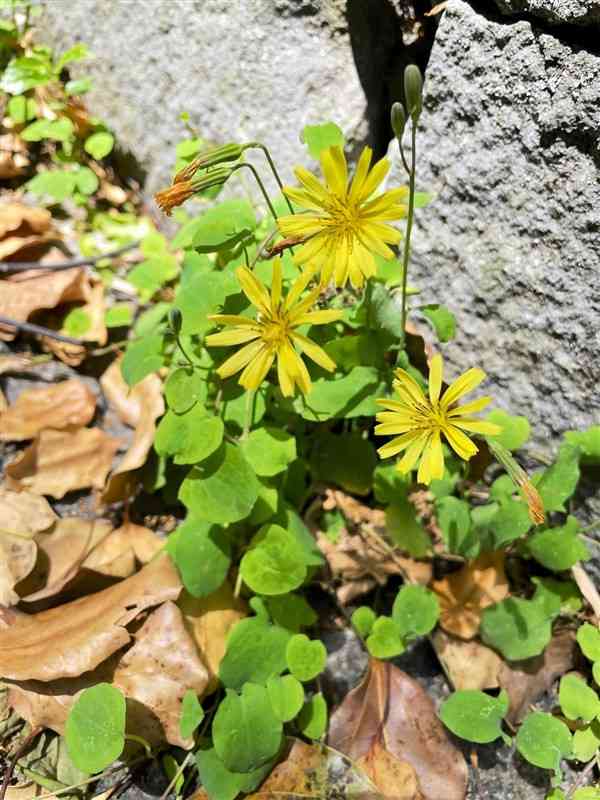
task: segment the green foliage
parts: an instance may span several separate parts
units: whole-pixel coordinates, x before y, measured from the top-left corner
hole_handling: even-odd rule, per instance
[[[334,146],[344,147],[344,135],[340,128],[334,123],[327,122],[319,125],[308,125],[304,127],[301,138],[307,146],[309,152],[312,158],[319,160],[322,150]]]
[[[595,626],[588,623],[585,623],[578,628],[577,635],[577,641],[585,657],[592,661],[600,661],[600,630]]]
[[[588,762],[596,755],[600,746],[600,724],[596,721],[591,724],[583,728],[576,729],[573,734],[573,738],[572,742],[573,750],[572,757],[576,760],[582,762]]]
[[[412,556],[417,558],[426,556],[431,551],[431,541],[430,537],[417,520],[415,507],[404,497],[398,496],[386,510],[386,528],[389,536],[396,546],[406,551]]]
[[[437,517],[448,552],[467,557],[474,557],[478,554],[479,542],[477,534],[472,528],[469,503],[454,496],[450,495],[439,499],[436,504]]]
[[[379,616],[374,622],[371,628],[371,631],[366,641],[367,648],[372,657],[380,659],[391,658],[401,654],[405,649],[405,644],[397,624],[394,619],[386,616]]]
[[[600,425],[594,425],[584,431],[570,431],[565,433],[564,438],[568,444],[579,448],[583,462],[589,464],[600,464]]]
[[[112,150],[114,146],[114,138],[111,133],[104,131],[98,131],[87,138],[84,144],[84,148],[95,160],[100,160],[106,157]]]
[[[272,763],[268,762],[262,767],[250,772],[229,771],[218,755],[215,748],[210,746],[209,742],[205,740],[195,754],[198,772],[202,785],[212,800],[233,800],[241,792],[250,792],[257,788],[272,768]]]
[[[291,637],[291,632],[277,625],[273,625],[264,617],[253,617],[239,621],[228,636],[226,653],[219,667],[219,677],[225,687],[239,689],[245,682],[264,683],[271,677],[280,675],[287,669],[286,652],[287,644]]]
[[[543,501],[545,512],[556,511],[565,511],[564,503],[573,495],[580,475],[579,462],[580,451],[578,447],[568,444],[564,444],[560,448],[554,464],[542,472],[537,481],[537,488]]]
[[[165,398],[169,408],[177,414],[184,414],[192,408],[196,403],[206,401],[206,383],[200,371],[189,366],[176,368],[169,376],[164,386]]]
[[[322,694],[318,693],[311,698],[303,707],[297,719],[297,725],[302,734],[308,738],[316,740],[323,737],[327,729],[328,715],[327,704]]]
[[[70,710],[67,720],[65,732],[68,751],[75,766],[87,773],[99,773],[121,755],[125,742],[125,728],[126,708],[125,699],[120,690],[107,683],[100,683],[82,691]]]
[[[164,361],[163,350],[163,336],[155,334],[140,339],[129,344],[121,363],[122,376],[129,387],[133,387],[148,375],[159,370],[162,366]]]
[[[304,634],[296,634],[289,640],[286,650],[286,659],[287,665],[290,671],[299,681],[306,682],[311,680],[317,676],[325,667],[327,655],[325,647],[319,640],[311,640]]]
[[[572,736],[567,726],[561,721],[549,714],[542,712],[533,712],[526,717],[518,732],[516,739],[516,745],[519,752],[527,761],[536,766],[554,771],[560,777],[560,759],[570,757],[572,750]]]
[[[417,585],[406,585],[400,590],[393,604],[392,615],[401,636],[404,640],[428,634],[433,630],[439,617],[439,604],[436,595],[424,587]]]
[[[596,692],[592,689],[581,679],[574,675],[569,674],[562,677],[560,682],[559,693],[559,701],[563,712],[566,717],[571,720],[576,720],[580,719],[586,722],[589,722],[600,714],[600,700]]]
[[[532,600],[511,597],[484,610],[481,625],[480,632],[483,642],[498,650],[507,660],[514,661],[529,658],[542,652],[552,637],[551,619],[543,605]]]
[[[296,457],[296,443],[294,437],[284,431],[266,425],[251,432],[241,445],[246,459],[258,476],[268,477],[276,475],[284,471],[287,467]]]
[[[454,692],[450,697],[443,702],[440,709],[440,717],[445,725],[456,735],[466,740],[478,743],[488,743],[504,736],[501,725],[503,719],[508,711],[509,701],[507,693],[503,691],[496,698],[477,690],[463,690]]]
[[[303,550],[294,535],[277,525],[269,525],[263,527],[254,538],[251,549],[244,555],[240,563],[240,572],[245,583],[255,592],[266,595],[281,595],[298,588],[304,581],[307,571]]]
[[[217,590],[225,580],[231,561],[231,545],[224,531],[216,525],[190,518],[179,526],[174,559],[182,578],[185,587],[190,594],[196,597],[204,597]]]
[[[284,722],[289,722],[299,713],[304,703],[304,690],[301,683],[292,675],[285,675],[282,677],[271,677],[267,682],[267,689],[271,705],[277,718]]]
[[[209,416],[204,406],[197,404],[184,414],[178,414],[169,410],[162,419],[157,429],[154,446],[157,453],[163,456],[172,456],[175,464],[187,465],[202,462],[216,452],[220,447],[223,440],[224,426],[223,422],[219,417]],[[202,475],[204,466],[199,470]]]
[[[456,320],[454,315],[445,306],[437,304],[429,304],[421,307],[421,311],[432,325],[440,342],[444,343],[453,339],[456,333]]]
[[[501,427],[502,429],[501,433],[490,437],[497,441],[507,449],[512,451],[520,448],[528,441],[530,434],[530,424],[526,417],[522,416],[513,416],[504,411],[496,408],[487,415],[487,420]]]
[[[187,738],[191,736],[203,721],[204,716],[204,712],[196,694],[192,689],[188,689],[185,693],[182,702],[182,707],[180,721],[180,732],[182,737]]]
[[[361,606],[353,612],[351,619],[352,625],[364,639],[371,633],[373,626],[377,617],[374,611],[369,606]]]
[[[373,483],[373,475],[377,460],[376,452],[370,441],[355,434],[345,435],[332,435],[326,433],[318,438],[314,445],[311,457],[311,465],[313,473],[317,479],[327,480],[352,493],[363,495],[369,494]]]
[[[301,628],[313,625],[318,619],[317,615],[304,597],[300,595],[290,593],[284,595],[272,596],[265,599],[268,610],[274,623],[293,632],[298,632]],[[308,563],[307,554],[304,550],[303,555],[304,560]]]
[[[541,564],[548,569],[559,572],[568,569],[581,560],[587,560],[590,556],[589,550],[578,534],[579,524],[576,518],[569,516],[563,526],[555,528],[550,528],[536,532],[527,540],[527,548],[530,554]]]

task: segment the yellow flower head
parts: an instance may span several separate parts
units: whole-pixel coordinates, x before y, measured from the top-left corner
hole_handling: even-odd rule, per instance
[[[441,437],[442,432],[454,451],[464,460],[469,460],[479,449],[464,431],[492,435],[500,433],[501,429],[498,425],[477,419],[471,416],[488,405],[491,397],[483,397],[462,405],[455,405],[459,398],[475,389],[485,377],[484,370],[472,368],[455,380],[440,397],[443,367],[442,357],[438,354],[430,361],[429,392],[428,398],[414,379],[403,369],[397,369],[394,385],[399,400],[383,399],[375,401],[387,410],[377,414],[376,435],[395,435],[393,439],[378,450],[380,457],[387,458],[406,450],[397,467],[400,472],[407,473],[420,461],[417,478],[419,482],[429,484],[431,480],[443,478],[444,464]]]
[[[282,279],[281,260],[277,257],[273,262],[273,276],[270,294],[267,289],[247,267],[240,267],[235,271],[244,293],[257,310],[256,319],[234,315],[209,315],[209,319],[232,328],[206,337],[207,346],[245,345],[219,367],[217,371],[222,379],[243,370],[238,383],[248,390],[258,389],[276,359],[279,385],[284,396],[293,396],[296,386],[306,395],[310,390],[312,380],[297,348],[315,362],[328,371],[335,370],[335,364],[322,348],[296,330],[299,326],[323,324],[338,320],[342,316],[342,311],[328,310],[310,311],[319,294],[319,288],[312,290],[300,301],[300,297],[310,280],[310,274],[304,273],[295,281],[286,297],[282,296]]]
[[[376,197],[372,197],[390,169],[390,162],[384,157],[370,169],[372,154],[371,148],[365,147],[358,162],[353,180],[349,183],[346,159],[342,149],[337,145],[323,151],[320,161],[326,184],[322,185],[313,174],[301,167],[296,168],[295,174],[303,188],[284,187],[285,195],[301,207],[307,209],[307,213],[279,217],[278,224],[282,235],[305,242],[293,258],[298,265],[305,265],[313,274],[320,270],[322,283],[328,283],[333,275],[336,285],[343,286],[349,278],[354,287],[361,287],[365,279],[377,274],[373,253],[390,260],[394,254],[388,245],[397,243],[402,235],[386,222],[406,216],[407,206],[399,201],[407,197],[408,191],[405,187],[386,191]]]

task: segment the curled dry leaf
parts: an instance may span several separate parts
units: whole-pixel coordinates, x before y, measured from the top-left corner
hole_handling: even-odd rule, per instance
[[[485,553],[443,579],[432,584],[432,588],[438,596],[440,604],[440,625],[447,632],[464,639],[471,639],[477,634],[484,609],[504,599],[509,593],[508,583],[504,569],[504,555],[503,550],[491,553]]]
[[[408,762],[415,771],[423,800],[464,800],[467,786],[467,768],[462,754],[450,741],[444,728],[437,716],[432,700],[415,680],[390,663],[371,659],[368,672],[361,684],[349,693],[332,716],[328,742],[353,760],[368,759],[372,770],[380,769],[378,758],[384,750],[399,762]],[[381,764],[381,771],[390,769],[390,759],[386,756]]]
[[[554,681],[576,666],[578,651],[574,630],[563,629],[557,632],[541,655],[518,662],[503,663],[499,669],[498,678],[499,685],[508,692],[510,704],[506,719],[512,726],[520,723],[533,703],[552,687]]]
[[[83,563],[86,568],[109,575],[119,575],[115,570],[118,566],[131,562],[132,568],[130,574],[134,571],[136,560],[142,564],[146,564],[163,548],[164,544],[154,532],[147,528],[127,521],[119,528],[113,531],[95,547]]]
[[[96,405],[96,397],[89,387],[80,380],[72,379],[46,387],[29,389],[22,392],[8,410],[0,414],[0,441],[19,441],[33,438],[43,429],[63,429],[71,426],[82,427],[88,424],[94,416]]]
[[[14,587],[31,572],[36,562],[37,556],[37,548],[34,541],[23,536],[0,532],[0,605],[9,606],[15,604],[19,601],[19,596]]]
[[[58,518],[45,498],[27,491],[16,492],[0,487],[0,518],[3,531],[24,536],[46,530],[51,527]]]
[[[399,760],[386,749],[381,742],[376,741],[366,754],[357,760],[356,764],[372,781],[381,792],[384,798],[394,798],[394,800],[422,800],[423,796],[419,789],[417,777],[415,770],[408,762]]]
[[[178,605],[183,613],[186,626],[196,644],[204,662],[208,669],[210,679],[204,694],[209,694],[217,689],[219,665],[225,653],[228,634],[232,627],[241,619],[248,615],[245,603],[234,595],[230,585],[227,580],[218,590],[203,598],[194,598],[184,590],[179,598]]]
[[[86,314],[89,321],[89,327],[78,337],[84,341],[92,342],[102,345],[106,344],[108,336],[105,320],[104,286],[101,281],[89,280],[84,286],[84,304],[78,303],[78,308]],[[50,337],[42,336],[42,343],[45,350],[53,353],[62,361],[71,366],[78,366],[86,357],[87,351],[84,345],[68,344]],[[39,320],[47,327],[51,329],[58,329],[64,334],[70,334],[61,324],[65,314],[61,313],[58,319],[55,314],[49,312]]]
[[[14,133],[7,133],[0,136],[0,179],[5,180],[17,177],[23,173],[29,165],[29,160],[26,145],[22,138]]]
[[[100,378],[100,385],[109,405],[110,409],[114,410],[121,421],[133,428],[137,426],[141,418],[143,406],[143,394],[140,390],[141,382],[131,389],[125,381],[121,373],[121,367],[122,357],[114,360]]]
[[[103,488],[115,454],[119,446],[119,440],[109,436],[99,429],[81,428],[74,431],[43,430],[35,441],[6,467],[6,486],[16,491],[27,489],[39,494],[49,495],[59,499],[72,490],[91,487],[99,489]]]
[[[31,260],[40,253],[40,246],[44,247],[50,242],[58,238],[51,226],[51,214],[46,209],[34,208],[18,203],[7,203],[0,205],[0,260]]]
[[[476,640],[466,641],[450,635],[438,628],[432,636],[432,644],[448,678],[455,690],[481,690],[499,687],[498,673],[503,663],[502,659],[495,651]]]
[[[143,610],[170,600],[176,600],[182,587],[176,570],[167,554],[160,556],[134,575],[105,590],[34,615],[16,615],[9,626],[0,630],[0,674],[7,680],[15,681],[32,680],[50,681],[67,677],[75,677],[94,668],[130,641],[130,635],[125,627]]]
[[[121,658],[114,675],[114,685],[121,689],[127,698],[137,702],[127,704],[137,720],[132,729],[153,744],[166,740],[171,744],[190,749],[194,743],[193,737],[182,738],[179,728],[182,698],[187,689],[191,689],[198,694],[203,694],[209,679],[208,671],[201,660],[194,642],[185,628],[181,611],[173,602],[166,602],[153,612],[135,635],[135,644]]]

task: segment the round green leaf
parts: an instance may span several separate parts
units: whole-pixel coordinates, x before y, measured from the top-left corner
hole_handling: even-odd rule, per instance
[[[307,145],[310,154],[315,160],[319,160],[323,150],[333,146],[343,147],[344,143],[344,134],[337,124],[331,122],[327,122],[319,125],[308,125],[303,128],[301,140]]]
[[[99,160],[107,156],[112,150],[114,146],[114,136],[108,132],[96,132],[87,138],[84,144],[84,148],[94,159]]]
[[[303,550],[295,536],[277,525],[269,525],[262,528],[254,539],[255,546],[244,555],[240,563],[240,572],[245,583],[254,591],[260,594],[271,595],[284,594],[295,589],[301,585],[306,577],[307,571]]]
[[[246,773],[257,769],[266,763],[278,752],[282,737],[282,722],[276,716],[272,708],[266,688],[252,683],[245,683],[240,694],[230,689],[218,708],[213,721],[212,728],[214,746],[217,754],[229,770]]]
[[[571,800],[600,800],[600,787],[596,786],[590,787],[584,787],[576,789],[572,796]]]
[[[528,762],[541,768],[560,771],[560,759],[570,757],[572,749],[572,736],[567,726],[561,721],[546,712],[533,712],[526,717],[519,730],[516,739],[516,745],[519,752]]]
[[[599,686],[600,686],[600,661],[596,661],[592,666],[592,672],[595,683]]]
[[[456,735],[466,740],[478,743],[489,743],[503,736],[501,723],[508,710],[509,703],[507,693],[503,690],[498,697],[493,697],[479,690],[464,690],[455,692],[441,704],[440,717],[444,724]]]
[[[431,537],[417,520],[415,506],[404,497],[399,494],[387,508],[385,514],[387,532],[394,543],[400,548],[407,551],[411,556],[418,558],[426,556],[431,551]]]
[[[361,606],[354,611],[351,618],[351,622],[354,627],[363,638],[367,637],[371,632],[376,619],[376,613],[369,607],[365,606]]]
[[[105,323],[107,327],[112,328],[130,326],[133,320],[133,308],[131,304],[127,303],[116,303],[107,310],[105,316]]]
[[[290,639],[286,648],[286,662],[291,673],[299,680],[303,682],[310,681],[324,670],[327,658],[327,651],[322,642],[317,640],[310,640],[305,634],[296,634]]]
[[[225,687],[238,689],[247,682],[264,683],[271,677],[279,675],[287,668],[286,655],[286,647],[292,634],[287,630],[271,623],[263,616],[241,620],[235,625],[228,636],[226,653],[219,666],[219,678]]]
[[[239,448],[227,442],[201,464],[192,469],[182,483],[179,492],[179,498],[196,518],[224,525],[241,520],[249,514],[258,496],[259,486],[257,477],[244,458]]]
[[[203,741],[196,753],[196,762],[201,783],[210,798],[218,798],[218,800],[234,800],[240,792],[251,792],[260,785],[272,768],[272,763],[270,762],[256,770],[248,773],[234,772],[228,769],[217,754],[215,748],[210,746],[208,741]]]
[[[573,735],[573,758],[581,762],[588,762],[596,755],[600,746],[600,726],[597,721],[584,728],[576,730]]]
[[[449,341],[455,336],[456,330],[456,320],[454,315],[447,307],[437,304],[423,305],[420,309],[425,317],[430,321],[440,342],[444,343]]]
[[[91,329],[92,321],[89,315],[83,308],[75,307],[65,316],[62,325],[63,330],[70,336],[81,337]]]
[[[480,632],[483,641],[501,652],[507,660],[521,660],[537,655],[543,651],[551,637],[551,619],[546,613],[542,604],[518,598],[509,598],[486,609],[483,613]]]
[[[397,625],[392,618],[385,616],[380,616],[374,621],[371,632],[366,641],[367,648],[370,654],[375,658],[381,659],[394,657],[401,654],[404,650],[405,646]]]
[[[247,460],[257,474],[262,477],[270,477],[280,473],[296,458],[296,443],[295,438],[286,432],[277,428],[264,426],[253,430],[242,444],[242,449]]]
[[[577,635],[577,641],[583,653],[587,659],[595,662],[600,660],[600,630],[595,626],[588,623],[584,623],[578,628]]]
[[[323,737],[327,729],[328,716],[326,703],[321,693],[313,696],[303,707],[297,719],[297,724],[301,732],[307,737],[313,739],[319,739]]]
[[[500,409],[496,409],[487,414],[487,420],[497,425],[502,428],[502,432],[496,435],[490,437],[507,449],[512,451],[520,448],[528,441],[530,434],[530,424],[526,417],[522,416],[513,416]]]
[[[194,732],[201,723],[204,717],[204,712],[196,694],[192,689],[188,689],[184,695],[182,702],[180,721],[180,733],[183,738],[188,738],[192,736]]]
[[[372,487],[374,470],[377,463],[376,451],[370,441],[354,434],[333,435],[325,432],[319,436],[315,443],[311,456],[311,465],[315,478],[330,483],[335,483],[347,491],[364,496],[369,493]]]
[[[559,703],[564,714],[568,719],[573,720],[581,719],[586,722],[590,721],[600,714],[600,700],[594,690],[586,684],[586,682],[574,675],[566,675],[561,678],[559,689]]]
[[[126,701],[121,691],[106,682],[83,690],[75,702],[69,713],[66,724],[66,741],[69,755],[75,766],[84,772],[93,774],[101,771],[121,755],[125,741]]]
[[[301,683],[292,675],[286,675],[282,677],[271,677],[267,683],[267,690],[272,707],[277,717],[283,722],[287,722],[293,719],[300,711],[304,703],[304,690]]]
[[[225,580],[231,561],[230,542],[222,529],[215,525],[190,518],[179,527],[175,553],[175,560],[186,589],[193,597],[205,597],[218,589]]]
[[[81,167],[74,174],[76,185],[81,193],[88,196],[96,192],[99,186],[99,181],[95,173],[89,167]]]
[[[424,587],[416,585],[405,585],[398,593],[393,605],[392,616],[400,635],[404,639],[428,634],[435,626],[439,617],[439,603],[435,594]]]
[[[209,415],[205,408],[199,402],[184,414],[177,414],[169,409],[160,422],[155,435],[154,448],[159,455],[171,455],[176,464],[195,464],[202,462],[218,450],[222,443],[224,432],[224,426],[222,420],[218,417]]]
[[[163,357],[162,350],[164,338],[160,335],[149,335],[133,341],[127,347],[121,365],[121,373],[126,383],[131,388],[149,374],[158,371],[163,365]]]
[[[204,401],[206,397],[206,382],[201,373],[191,367],[180,367],[173,371],[169,376],[165,384],[165,397],[169,408],[178,414],[183,414],[192,408],[196,403]]]
[[[304,597],[294,594],[287,594],[269,597],[266,602],[266,606],[271,617],[276,624],[289,630],[297,633],[302,627],[307,627],[313,625],[318,619],[317,615]]]
[[[551,528],[534,533],[527,541],[527,547],[532,556],[541,564],[548,569],[555,571],[563,571],[572,567],[577,561],[586,560],[590,557],[590,553],[578,534],[579,524],[575,517],[569,516],[563,527]]]

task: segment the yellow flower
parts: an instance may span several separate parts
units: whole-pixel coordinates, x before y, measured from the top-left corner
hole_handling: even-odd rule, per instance
[[[310,311],[320,292],[318,287],[311,291],[300,301],[300,297],[310,280],[310,274],[304,273],[295,281],[286,297],[282,297],[282,281],[281,260],[277,257],[273,262],[273,279],[270,293],[251,271],[245,267],[237,268],[236,273],[244,293],[257,310],[256,319],[234,315],[209,315],[209,319],[232,328],[228,330],[210,335],[205,339],[208,346],[226,346],[247,343],[216,370],[222,379],[243,370],[238,383],[248,390],[258,389],[276,359],[279,385],[284,396],[293,396],[296,386],[306,395],[310,390],[311,381],[306,367],[296,347],[315,362],[328,371],[335,370],[335,364],[322,348],[296,330],[299,326],[323,324],[338,320],[342,316],[342,311],[328,310]]]
[[[443,478],[444,464],[441,437],[442,433],[454,451],[464,460],[469,460],[479,449],[463,431],[491,435],[501,433],[501,428],[495,424],[474,418],[472,414],[480,411],[491,401],[491,397],[483,397],[461,405],[455,405],[459,398],[475,389],[485,377],[485,371],[472,367],[452,383],[440,398],[443,366],[442,356],[438,354],[430,361],[429,386],[428,398],[414,379],[403,369],[397,369],[394,388],[400,400],[382,399],[375,401],[387,410],[377,414],[376,435],[395,435],[393,439],[378,450],[380,457],[385,458],[406,451],[396,467],[402,473],[408,473],[420,461],[417,478],[420,483],[430,484],[431,480]]]
[[[399,243],[401,233],[386,223],[406,216],[407,206],[399,201],[407,197],[407,187],[386,191],[376,197],[372,197],[390,169],[390,162],[384,157],[370,169],[372,154],[371,148],[365,147],[358,162],[353,180],[349,183],[346,159],[341,147],[326,148],[321,157],[321,164],[326,183],[322,185],[313,174],[301,167],[296,168],[295,174],[303,188],[283,187],[288,198],[309,212],[279,217],[278,224],[282,235],[300,240],[303,244],[294,257],[295,262],[314,273],[320,270],[322,283],[327,284],[333,276],[336,285],[343,286],[349,278],[354,287],[361,287],[365,279],[377,274],[373,253],[390,260],[395,255],[388,245]]]

